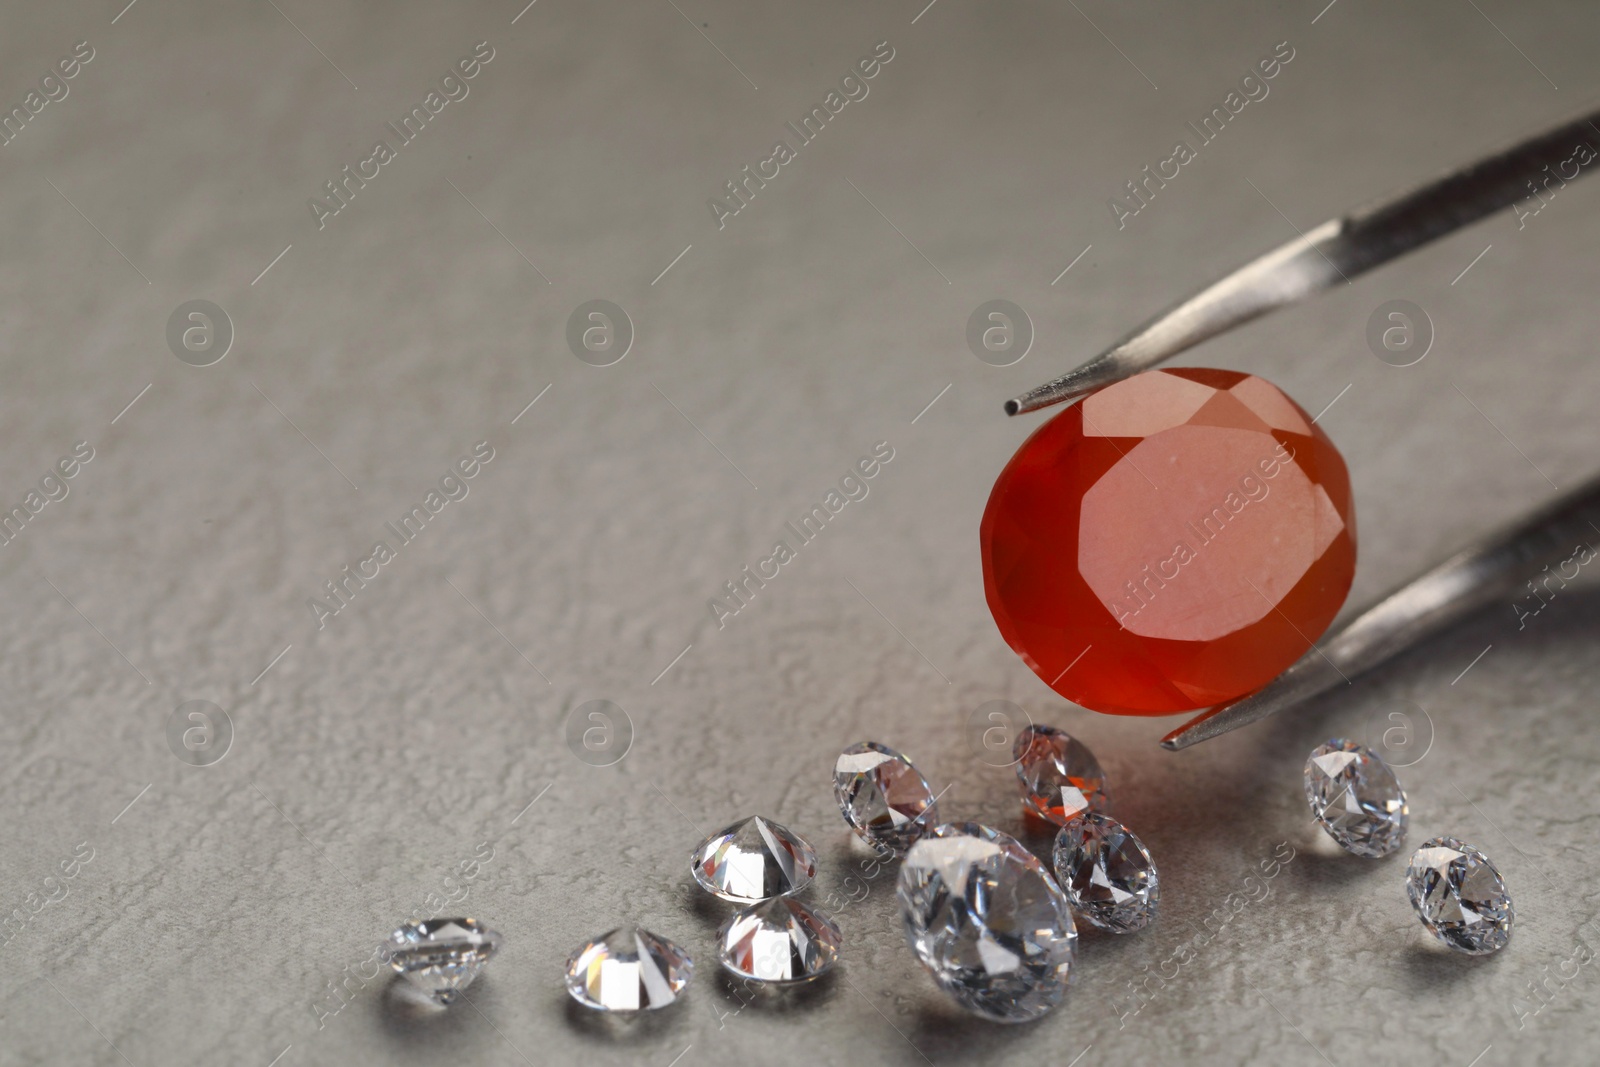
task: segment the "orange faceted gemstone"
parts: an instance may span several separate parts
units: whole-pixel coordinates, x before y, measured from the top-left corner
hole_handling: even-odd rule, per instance
[[[987,602],[1004,638],[1035,673],[1061,695],[1086,708],[1114,714],[1155,715],[1207,707],[1245,695],[1265,684],[1304,654],[1333,621],[1353,582],[1356,549],[1353,504],[1345,462],[1324,432],[1281,390],[1260,378],[1233,371],[1187,368],[1143,373],[1097,392],[1043,424],[1020,448],[995,482],[980,529]]]

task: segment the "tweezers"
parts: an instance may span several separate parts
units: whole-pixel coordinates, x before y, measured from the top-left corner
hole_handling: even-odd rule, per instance
[[[1579,148],[1587,149],[1591,163],[1600,143],[1600,111],[1596,109],[1402,194],[1328,221],[1261,256],[1159,314],[1082,366],[1006,402],[1006,414],[1015,415],[1070,401],[1155,366],[1205,340],[1379,266],[1502,209],[1599,168],[1581,165],[1568,174]],[[1506,528],[1466,546],[1441,563],[1387,594],[1257,692],[1205,711],[1161,740],[1167,750],[1183,749],[1304,702],[1352,680],[1522,586],[1534,566],[1600,538],[1600,477],[1594,478]]]

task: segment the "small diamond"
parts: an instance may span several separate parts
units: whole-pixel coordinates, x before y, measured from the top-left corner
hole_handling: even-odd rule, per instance
[[[502,937],[473,918],[446,918],[406,924],[393,932],[380,949],[396,971],[441,1005],[449,1005],[474,981],[484,966],[500,947]]]
[[[834,786],[836,798],[844,817],[858,835],[876,848],[892,850],[896,855],[903,855],[913,842],[938,823],[936,798],[925,777],[898,751],[874,742],[863,742],[846,748],[836,763]]]
[[[1392,853],[1403,844],[1409,818],[1406,796],[1391,769],[1376,755],[1359,743],[1335,738],[1315,749],[1308,760],[1304,772],[1305,793],[1315,819],[1341,848],[1361,857],[1378,858]]]
[[[613,930],[578,948],[566,962],[566,984],[569,994],[582,1005],[591,1009],[616,1012],[629,1012],[660,1009],[673,1003],[689,983],[693,969],[692,959],[682,948],[670,941],[637,927],[625,926]]]
[[[1043,865],[1012,837],[986,827],[969,823],[939,826],[912,846],[900,867],[897,894],[908,943],[939,986],[967,1010],[998,1022],[1022,1022],[1042,1016],[1063,1000],[1074,960],[1077,935],[1069,902]]]
[[[1056,875],[1078,918],[1111,933],[1127,933],[1141,929],[1154,919],[1159,898],[1158,872],[1148,851],[1140,840],[1114,818],[1086,811],[1069,822],[1057,835],[1052,857]]]
[[[757,816],[742,820],[712,835],[695,848],[691,856],[692,871],[697,883],[715,896],[741,904],[751,904],[798,892],[811,882],[816,866],[815,852],[807,842],[781,825]]]
[[[1062,826],[1081,811],[1104,812],[1108,803],[1105,777],[1097,761],[1088,748],[1064,731],[1051,726],[1029,725],[1018,734],[1013,750],[1025,808],[1047,820]]]
[[[1446,946],[1466,954],[1481,955],[1496,952],[1509,942],[1515,911],[1502,879],[1494,864],[1478,849],[1455,838],[1441,837],[1427,841],[1412,856],[1407,873],[1407,893],[1425,927]]]
[[[842,936],[839,927],[827,914],[788,898],[779,898],[736,913],[719,930],[720,959],[723,967],[736,976],[781,984],[810,981],[828,971],[836,961]]]

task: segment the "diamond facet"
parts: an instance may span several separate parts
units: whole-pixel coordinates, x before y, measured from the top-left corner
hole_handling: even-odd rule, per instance
[[[697,882],[710,893],[723,899],[743,904],[751,904],[799,892],[813,879],[816,865],[815,852],[805,840],[777,823],[755,816],[737,822],[710,836],[695,849],[691,856],[692,871]]]
[[[472,983],[501,944],[501,935],[471,918],[442,918],[406,924],[394,931],[379,949],[394,969],[439,1004],[448,1006]]]
[[[1012,837],[975,823],[940,826],[913,844],[901,866],[896,892],[909,944],[939,986],[967,1010],[998,1022],[1022,1022],[1042,1016],[1063,1000],[1074,960],[1077,934],[1069,902],[1043,865]]]
[[[1117,820],[1098,813],[1084,812],[1069,822],[1057,835],[1053,851],[1053,863],[1057,879],[1069,899],[1076,917],[1111,933],[1127,933],[1141,929],[1154,919],[1159,898],[1159,882],[1156,868],[1144,844]]]
[[[1396,851],[1404,841],[1408,822],[1407,798],[1391,769],[1381,758],[1357,742],[1335,738],[1315,749],[1304,767],[1304,788],[1313,816],[1335,842],[1354,855],[1377,859]]]
[[[938,823],[936,798],[926,779],[902,753],[876,742],[863,742],[846,748],[836,763],[834,786],[836,799],[844,817],[858,835],[875,847],[903,855],[913,842]]]
[[[689,955],[675,943],[637,927],[625,926],[608,932],[578,948],[566,963],[566,986],[570,995],[579,1003],[591,1009],[618,1012],[660,1009],[672,1004],[689,983],[693,970],[693,962]]]
[[[1182,367],[1146,372],[1101,389],[1043,424],[1015,453],[994,484],[979,530],[987,603],[1004,639],[1051,688],[1074,703],[1102,712],[1153,716],[1220,704],[1260,688],[1306,652],[1332,621],[1352,584],[1356,550],[1353,502],[1345,463],[1324,431],[1281,390],[1260,378],[1232,371]]]
[[[1504,947],[1509,941],[1514,920],[1514,907],[1497,868],[1484,854],[1472,846],[1452,837],[1437,837],[1426,842],[1412,855],[1407,873],[1407,894],[1427,930],[1453,950],[1474,955],[1490,954]]]
[[[718,933],[720,958],[724,968],[736,976],[777,984],[804,982],[822,975],[835,964],[842,936],[839,927],[828,915],[792,899],[781,897],[736,913],[724,923]]]
[[[1082,811],[1104,812],[1107,804],[1106,780],[1098,762],[1088,748],[1064,731],[1051,726],[1029,725],[1018,734],[1013,750],[1025,808],[1044,819],[1063,826]]]

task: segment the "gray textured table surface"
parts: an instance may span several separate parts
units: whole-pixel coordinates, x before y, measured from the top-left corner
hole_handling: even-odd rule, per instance
[[[975,529],[992,478],[1038,418],[1006,420],[1000,401],[1074,363],[1170,300],[1310,224],[1566,115],[1599,91],[1600,18],[1589,3],[986,4],[963,0],[744,5],[714,0],[433,4],[68,0],[0,12],[0,103],[25,109],[4,146],[0,499],[17,505],[79,441],[94,455],[0,552],[3,950],[0,1063],[543,1063],[1477,1063],[1592,1063],[1596,1041],[1597,734],[1591,729],[1600,602],[1574,587],[1520,630],[1508,604],[1316,708],[1174,756],[1154,746],[1171,722],[1097,717],[1055,699],[1001,642],[983,602]],[[1211,343],[1187,361],[1264,373],[1322,418],[1353,472],[1362,536],[1354,605],[1595,468],[1597,183],[1579,183],[1521,222],[1508,211],[1352,286]],[[967,744],[967,717],[994,698],[1074,729],[1102,755],[1122,814],[1156,852],[1166,884],[1159,924],[1137,938],[1084,937],[1069,1003],[1039,1025],[997,1029],[948,1007],[904,947],[888,877],[863,877],[828,788],[836,750],[868,736],[908,749],[942,789],[947,812],[1018,825],[1012,781]],[[1461,834],[1498,860],[1519,905],[1510,951],[1480,962],[1435,953],[1403,895],[1403,863],[1328,855],[1299,794],[1304,754],[1332,730],[1371,738],[1406,708],[1416,734],[1389,736],[1412,796],[1413,838]],[[702,832],[756,811],[812,837],[848,936],[842,973],[806,995],[745,1004],[715,974],[711,934],[722,914],[690,882],[684,856]],[[459,889],[508,944],[463,1006],[419,1018],[364,975],[376,941],[405,915]],[[686,1002],[628,1027],[598,1026],[567,1001],[560,966],[573,945],[628,918],[680,939],[702,963]],[[720,627],[707,603],[879,440],[895,457],[817,541]],[[1294,59],[1121,230],[1107,203],[1283,41]],[[323,628],[307,606],[481,440],[495,458]],[[868,87],[721,229],[708,205],[883,40],[894,53]],[[1367,317],[1391,297],[1422,304],[1438,331],[1426,360],[1399,370],[1367,351]],[[1022,305],[1038,333],[1026,359],[998,369],[967,351],[967,316],[996,296]],[[568,316],[597,297],[622,306],[636,333],[626,359],[599,369],[568,351]],[[620,763],[590,767],[565,742],[569,713],[596,698],[625,708],[634,736]],[[224,308],[236,336],[222,361],[193,367],[168,350],[168,317],[195,298]],[[168,746],[168,719],[196,699],[226,709],[234,733],[225,759],[191,767]],[[308,204],[383,138],[395,153],[322,224]],[[384,125],[463,86],[408,144]],[[440,81],[480,41],[493,55],[468,82]],[[72,79],[39,82],[84,40]]]

